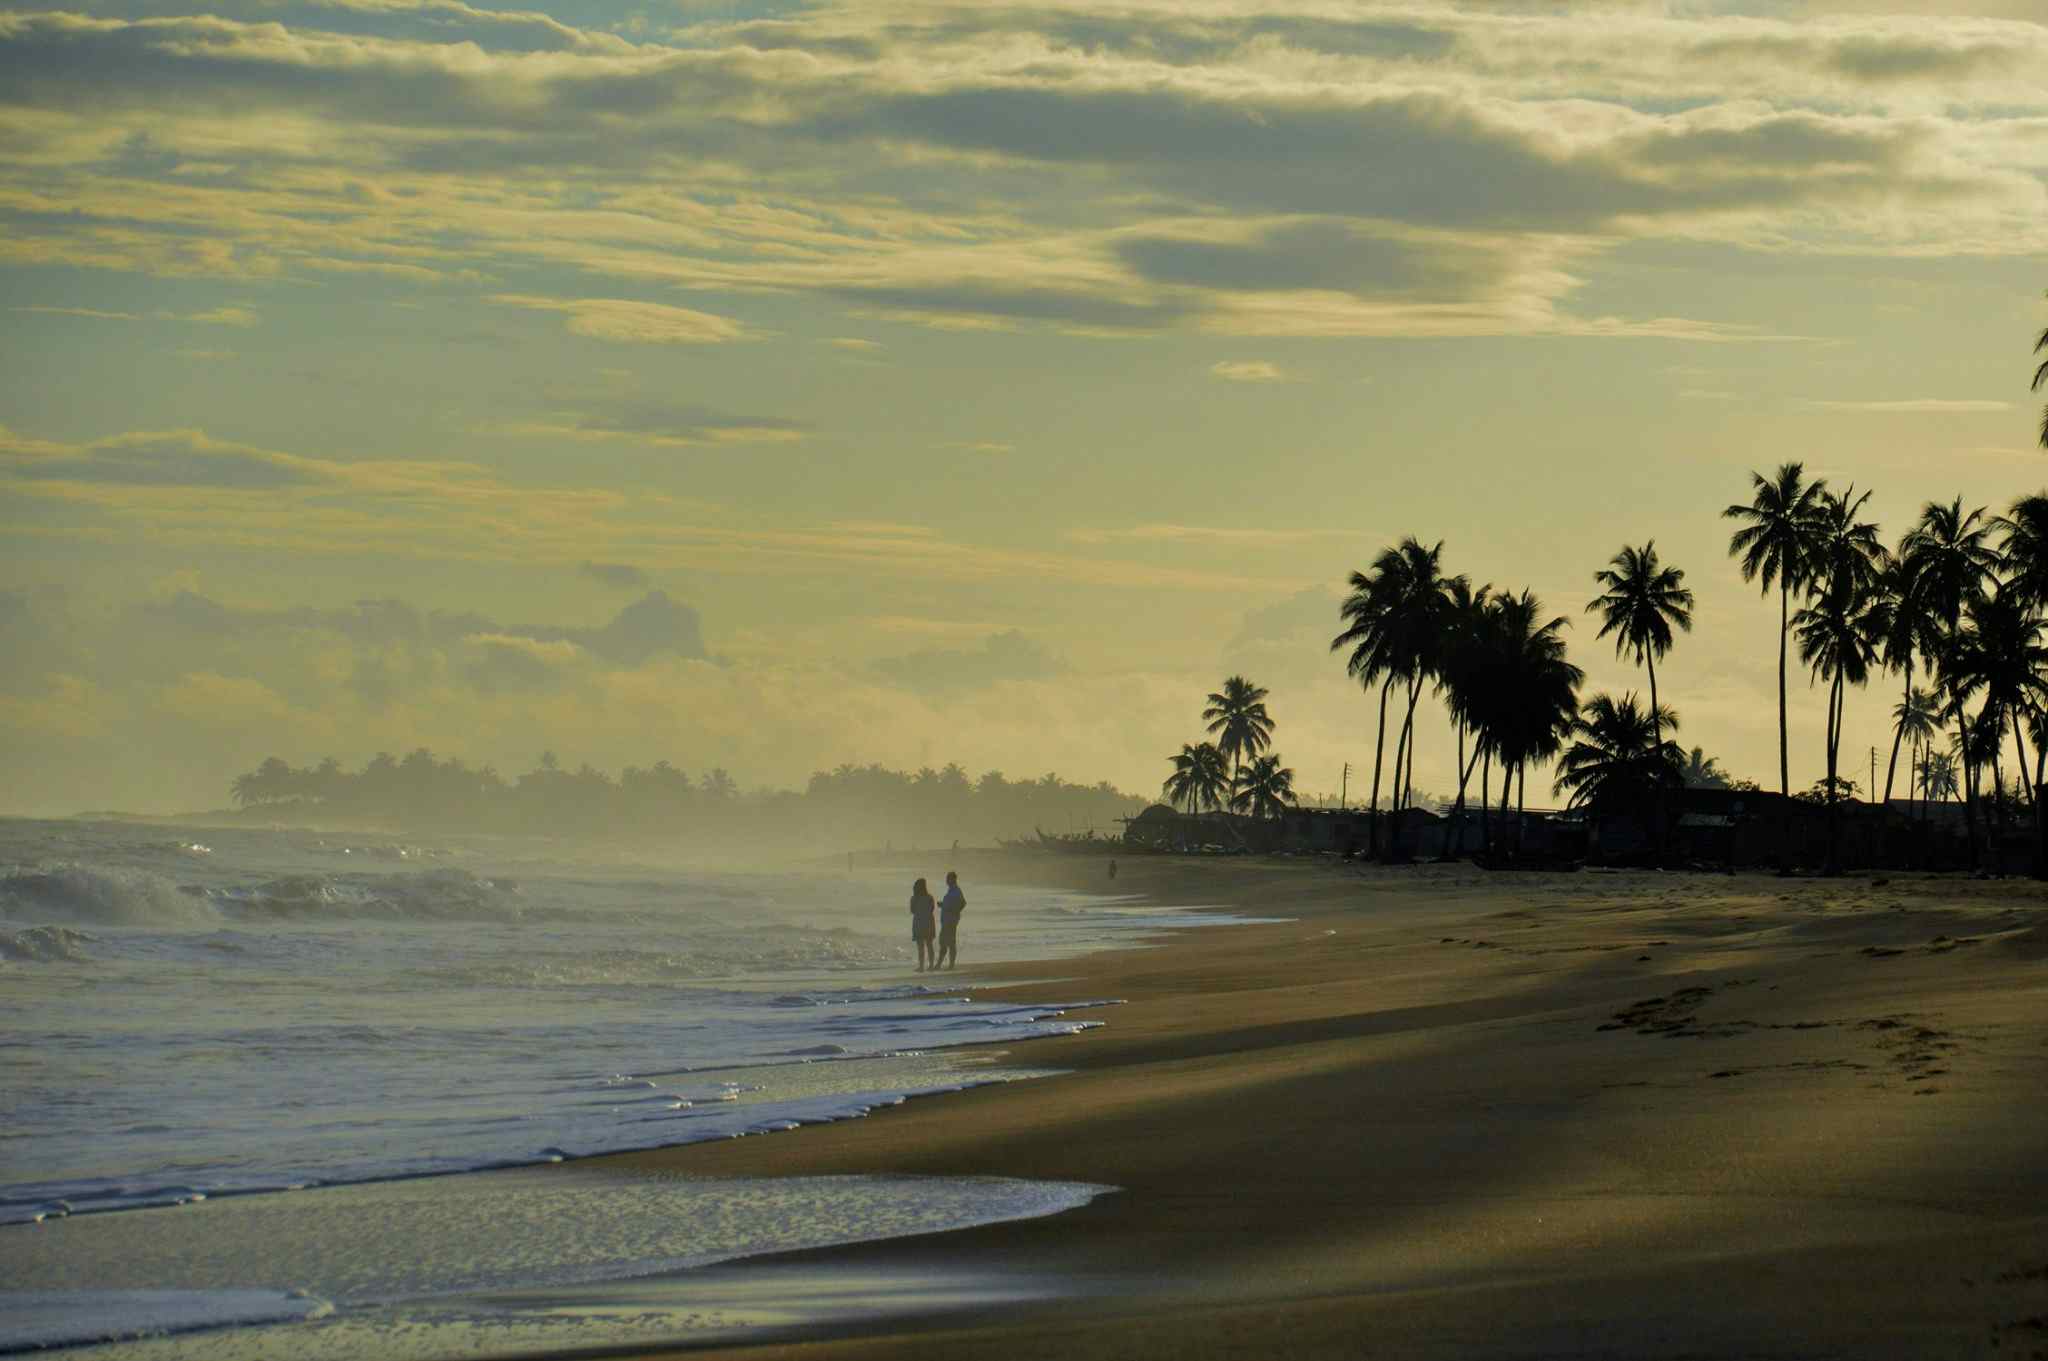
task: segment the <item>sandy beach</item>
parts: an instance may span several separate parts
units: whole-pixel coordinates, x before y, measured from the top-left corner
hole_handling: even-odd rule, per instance
[[[1285,923],[1177,933],[1165,946],[976,972],[1016,980],[1005,994],[1121,997],[1104,1029],[1017,1046],[1010,1059],[1070,1070],[1050,1080],[979,1089],[796,1134],[623,1155],[629,1166],[691,1175],[966,1174],[1108,1182],[1120,1191],[1053,1218],[811,1253],[743,1269],[835,1271],[874,1282],[965,1274],[1055,1283],[1058,1298],[858,1323],[714,1349],[712,1355],[797,1357],[1438,1356],[2040,1356],[2048,1346],[2048,973],[2048,916],[2038,884],[1902,877],[1816,880],[1638,873],[1492,875],[1464,866],[1358,870],[1322,862],[1126,859],[1114,887],[1162,902],[1285,916]],[[1104,889],[1100,862],[961,856],[964,876]]]

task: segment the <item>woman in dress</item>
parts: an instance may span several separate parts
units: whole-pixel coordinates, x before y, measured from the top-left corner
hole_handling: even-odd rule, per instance
[[[928,890],[925,878],[918,878],[914,883],[910,901],[911,935],[918,952],[917,971],[922,972],[936,965],[934,950],[936,903]]]

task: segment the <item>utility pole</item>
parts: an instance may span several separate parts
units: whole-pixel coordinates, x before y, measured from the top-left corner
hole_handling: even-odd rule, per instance
[[[1340,788],[1340,811],[1348,811],[1348,776],[1350,769],[1350,762],[1344,762],[1342,769],[1342,778]]]

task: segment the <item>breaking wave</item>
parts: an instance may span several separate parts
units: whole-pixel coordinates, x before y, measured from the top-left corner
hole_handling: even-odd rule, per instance
[[[144,871],[69,864],[12,873],[0,878],[0,914],[13,919],[52,923],[133,926],[198,925],[217,923],[218,913],[202,894],[186,891],[170,881]]]

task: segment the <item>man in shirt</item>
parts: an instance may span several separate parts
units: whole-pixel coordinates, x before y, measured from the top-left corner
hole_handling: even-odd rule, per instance
[[[965,896],[959,885],[956,872],[948,871],[946,875],[947,890],[939,904],[940,921],[936,967],[951,968],[957,961],[957,928],[966,904]]]

